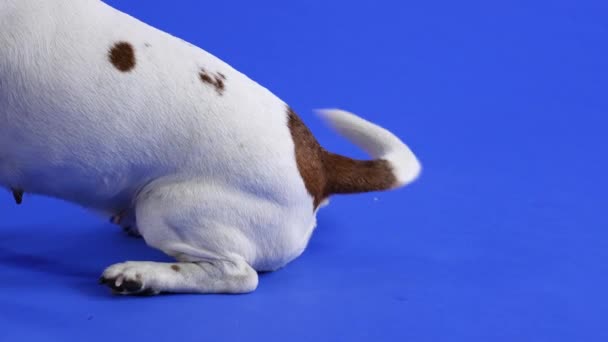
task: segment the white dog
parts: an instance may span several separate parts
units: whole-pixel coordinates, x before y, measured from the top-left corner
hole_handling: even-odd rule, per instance
[[[272,93],[207,52],[149,26],[96,0],[0,0],[0,185],[11,190],[19,203],[24,192],[61,198],[114,217],[114,222],[143,236],[146,242],[178,260],[172,263],[126,261],[106,268],[100,280],[120,294],[155,294],[160,292],[241,293],[253,291],[258,285],[257,271],[271,271],[282,267],[303,252],[316,225],[316,212],[331,194],[387,190],[412,182],[419,174],[421,166],[409,148],[390,132],[351,114],[334,109],[320,112],[339,132],[366,150],[374,160],[359,161],[325,151],[293,110]]]

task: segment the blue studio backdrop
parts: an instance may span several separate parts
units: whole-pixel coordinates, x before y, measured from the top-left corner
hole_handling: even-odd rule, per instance
[[[15,206],[9,193],[0,196],[0,341],[427,341],[592,341],[608,342],[606,315],[608,311],[608,159],[608,2],[573,0],[445,1],[353,1],[339,0],[277,1],[144,1],[108,0],[110,4],[150,24],[204,48],[273,91],[296,110],[327,149],[361,159],[362,152],[333,133],[311,113],[315,107],[338,107],[350,110],[395,132],[419,155],[424,168],[421,178],[409,187],[393,192],[334,197],[330,206],[320,211],[319,225],[305,254],[282,270],[261,276],[259,290],[249,295],[171,295],[148,298],[117,297],[95,282],[106,266],[127,260],[169,260],[165,255],[146,246],[143,241],[126,237],[118,228],[76,206],[52,199],[26,195],[23,206]]]

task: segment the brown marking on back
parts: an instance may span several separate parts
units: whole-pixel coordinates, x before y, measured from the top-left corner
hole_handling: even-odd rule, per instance
[[[199,75],[200,79],[205,83],[213,86],[216,90],[219,95],[222,96],[225,89],[225,82],[226,78],[224,74],[218,72],[214,75],[207,72],[205,69],[201,68]]]
[[[224,79],[219,76],[215,76],[215,82],[216,90],[221,94],[222,94],[225,88]]]
[[[295,148],[296,163],[307,190],[313,198],[313,203],[315,210],[322,201],[332,194],[344,194],[386,190],[395,186],[398,182],[388,161],[380,159],[376,160],[357,160],[329,152],[322,148],[311,132],[292,109],[287,107],[288,125],[291,133]]]
[[[17,189],[13,188],[12,191],[13,196],[15,201],[18,205],[22,204],[23,197],[24,191],[20,189]]]
[[[136,66],[135,52],[133,47],[130,43],[124,42],[117,42],[111,49],[109,53],[109,59],[112,64],[119,70],[123,72],[128,72],[132,70]]]
[[[177,265],[173,264],[172,266],[171,264],[171,269],[172,269],[176,272],[178,272],[182,269]]]

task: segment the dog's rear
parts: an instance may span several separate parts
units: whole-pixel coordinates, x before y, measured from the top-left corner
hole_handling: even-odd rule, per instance
[[[390,132],[351,114],[337,110],[320,111],[323,117],[340,133],[367,151],[373,160],[361,161],[325,151],[295,112],[273,94],[207,52],[146,25],[96,0],[9,0],[0,4],[0,105],[0,185],[14,189],[15,199],[20,202],[23,191],[56,197],[123,217],[135,224],[148,244],[178,259],[176,263],[128,262],[111,266],[103,272],[102,282],[121,294],[172,292],[247,292],[257,288],[257,271],[275,270],[297,257],[304,249],[316,224],[316,210],[330,195],[393,189],[413,181],[421,171],[419,162],[409,148]]]

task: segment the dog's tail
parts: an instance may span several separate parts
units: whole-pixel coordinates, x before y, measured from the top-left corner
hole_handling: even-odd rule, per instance
[[[322,157],[327,179],[325,191],[327,195],[379,191],[397,188],[413,182],[419,175],[421,171],[421,164],[411,150],[398,138],[387,130],[352,114],[341,110],[332,109],[330,110],[318,110],[317,113],[327,121],[341,135],[345,137],[366,151],[373,159],[368,161],[356,160],[328,152],[324,152]]]

